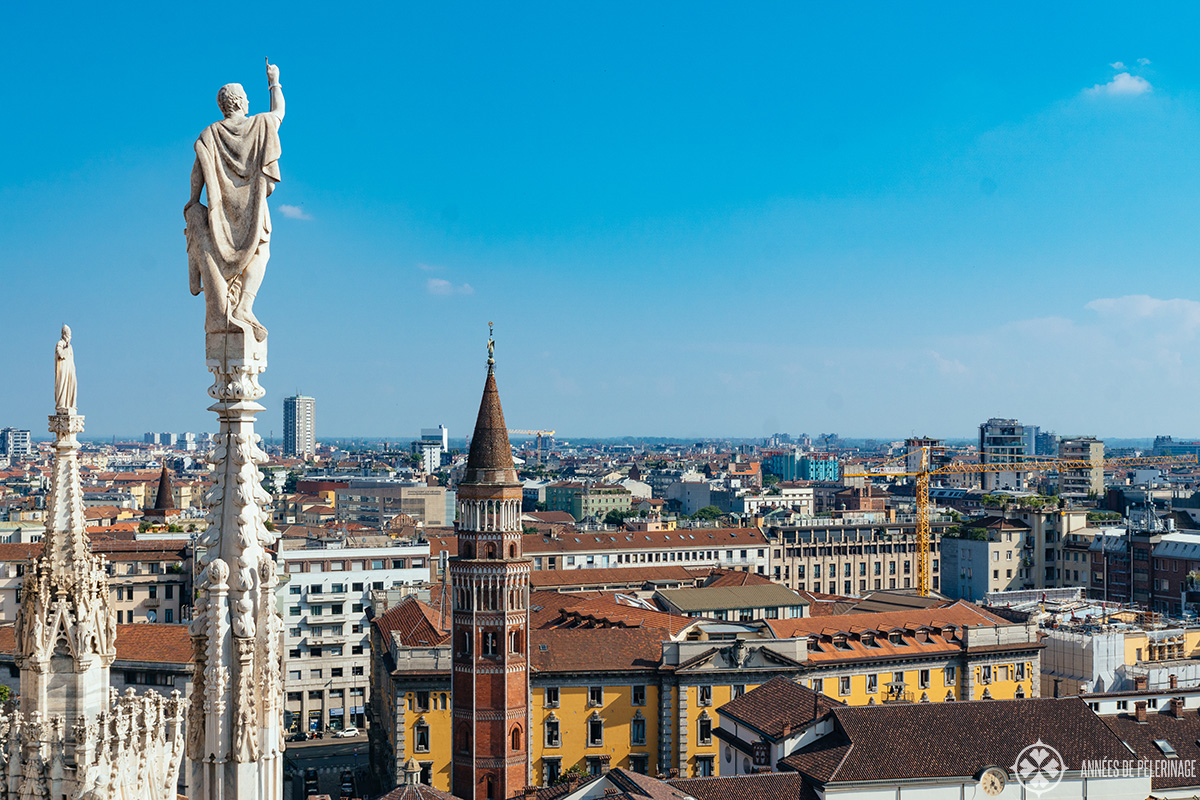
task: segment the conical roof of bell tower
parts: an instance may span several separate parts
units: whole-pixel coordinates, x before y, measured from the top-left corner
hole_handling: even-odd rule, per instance
[[[471,441],[463,483],[484,485],[517,484],[518,480],[514,466],[509,438],[494,372],[494,340],[491,335],[491,323],[489,323],[487,374],[477,419]]]
[[[510,443],[493,369],[489,366],[477,419],[471,441],[465,475],[462,483],[483,484],[512,484],[518,482],[511,451]]]
[[[165,459],[164,461],[160,475],[156,498],[153,510],[165,511],[174,509],[173,493],[167,466]]]

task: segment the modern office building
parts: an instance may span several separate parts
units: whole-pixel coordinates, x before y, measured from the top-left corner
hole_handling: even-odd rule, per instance
[[[297,395],[284,398],[284,454],[291,457],[311,458],[315,453],[315,398]]]
[[[1013,464],[1011,468],[995,472],[982,473],[982,488],[987,491],[1002,489],[1021,491],[1025,489],[1027,471],[1019,466],[1029,454],[1029,440],[1025,426],[1013,419],[992,418],[979,426],[979,449],[981,464]]]
[[[0,455],[6,456],[10,458],[20,458],[29,457],[32,453],[32,444],[30,431],[7,427],[0,430]]]
[[[440,486],[429,486],[424,483],[383,479],[350,480],[349,488],[336,488],[335,503],[339,522],[357,522],[373,528],[384,529],[397,515],[404,514],[427,526],[443,526],[453,521],[453,517],[447,515],[447,490]]]

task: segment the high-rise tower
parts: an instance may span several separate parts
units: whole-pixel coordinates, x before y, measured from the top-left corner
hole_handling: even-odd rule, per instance
[[[452,692],[454,721],[452,786],[455,796],[469,800],[503,800],[520,793],[529,782],[529,756],[528,609],[530,561],[523,556],[521,516],[522,487],[517,478],[494,373],[493,340],[489,337],[487,375],[463,481],[458,485],[458,554],[449,564],[453,598],[453,661]]]
[[[284,439],[283,446],[285,455],[311,458],[315,453],[315,398],[297,395],[284,398]]]

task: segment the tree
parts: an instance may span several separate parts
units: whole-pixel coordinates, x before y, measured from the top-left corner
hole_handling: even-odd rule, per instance
[[[289,472],[284,484],[283,491],[286,494],[290,494],[295,493],[299,474],[295,472]]]
[[[580,765],[575,764],[560,773],[559,777],[554,781],[555,785],[567,783],[573,777],[580,779],[588,777],[588,775]]]
[[[7,702],[12,698],[12,693],[9,687],[4,685],[0,685],[0,703]]]
[[[620,510],[618,509],[612,509],[606,515],[604,519],[604,524],[618,526],[622,525],[627,518],[631,517],[638,516],[638,512],[631,509]]]
[[[763,476],[763,487],[769,487],[780,482],[780,478],[778,476],[771,473],[765,473]]]
[[[714,505],[710,505],[697,510],[691,517],[692,519],[707,520],[714,520],[718,519],[724,515],[720,508]]]

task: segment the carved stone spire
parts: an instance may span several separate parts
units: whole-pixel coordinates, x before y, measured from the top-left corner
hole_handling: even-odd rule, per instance
[[[169,700],[153,693],[137,698],[131,689],[116,705],[110,695],[110,667],[115,657],[116,625],[109,606],[106,561],[92,552],[85,530],[78,466],[79,434],[83,429],[83,418],[71,403],[61,403],[61,372],[56,384],[56,414],[49,417],[49,429],[56,437],[52,478],[48,497],[43,551],[25,574],[16,627],[16,661],[20,671],[20,711],[0,711],[0,796],[28,798],[113,797],[112,787],[139,786],[138,799],[173,800],[183,751],[183,706],[176,691]]]
[[[79,475],[77,434],[83,431],[84,418],[71,407],[61,407],[49,419],[49,430],[56,435],[53,472],[47,502],[43,552],[26,574],[23,586],[23,601],[18,610],[16,659],[21,670],[21,709],[27,714],[38,710],[44,715],[74,720],[81,715],[94,717],[107,707],[109,668],[115,657],[115,628],[110,610],[105,559],[93,555],[86,532]],[[61,685],[65,677],[68,691],[50,691],[51,683]]]

